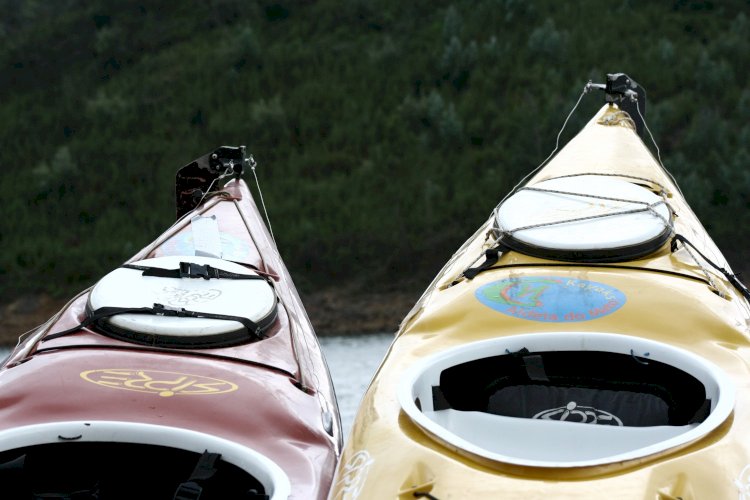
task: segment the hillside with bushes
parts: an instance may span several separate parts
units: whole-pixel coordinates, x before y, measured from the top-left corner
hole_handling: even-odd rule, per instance
[[[415,299],[451,254],[483,222],[504,194],[553,150],[559,129],[589,80],[603,83],[606,73],[625,72],[647,89],[647,121],[665,164],[736,271],[747,270],[750,223],[750,4],[746,1],[541,1],[499,0],[397,2],[389,0],[257,1],[222,0],[170,2],[0,0],[4,15],[0,22],[0,185],[4,212],[0,220],[0,302],[41,293],[61,299],[87,286],[145,246],[175,219],[173,184],[176,169],[220,145],[246,145],[258,163],[257,174],[278,246],[304,297],[340,289],[348,296],[375,297],[386,305],[390,292]],[[603,103],[601,95],[585,95],[560,139],[568,141]]]

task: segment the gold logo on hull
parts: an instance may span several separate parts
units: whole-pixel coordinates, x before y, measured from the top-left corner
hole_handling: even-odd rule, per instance
[[[156,394],[162,397],[170,397],[178,395],[208,395],[232,392],[239,388],[236,384],[219,379],[176,372],[149,370],[123,369],[98,369],[81,372],[80,376],[85,380],[104,387]]]

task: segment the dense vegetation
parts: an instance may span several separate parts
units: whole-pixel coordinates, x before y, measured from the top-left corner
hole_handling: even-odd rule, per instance
[[[423,288],[454,250],[480,225],[509,188],[550,153],[563,120],[589,79],[599,82],[610,72],[627,72],[648,90],[648,122],[665,163],[736,270],[745,269],[750,241],[750,85],[750,5],[745,1],[612,1],[434,0],[258,1],[227,0],[134,2],[127,0],[0,0],[0,175],[4,215],[0,219],[0,299],[40,291],[64,295],[89,284],[157,236],[174,219],[173,180],[177,168],[220,145],[246,144],[259,163],[258,173],[276,238],[292,273],[302,289],[347,283],[365,287],[400,286]],[[602,104],[600,95],[586,96],[561,139],[568,140]]]

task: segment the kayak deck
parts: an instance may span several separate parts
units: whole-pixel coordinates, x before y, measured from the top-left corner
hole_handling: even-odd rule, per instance
[[[384,498],[497,498],[521,499],[534,498],[736,498],[738,489],[750,486],[750,392],[750,309],[746,293],[667,171],[655,159],[616,104],[606,104],[565,147],[500,202],[491,215],[452,256],[401,323],[399,331],[362,400],[334,479],[331,499]]]

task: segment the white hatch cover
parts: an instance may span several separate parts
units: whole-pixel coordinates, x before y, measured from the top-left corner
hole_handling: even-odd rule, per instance
[[[512,249],[535,256],[560,260],[587,261],[609,261],[628,260],[644,256],[658,249],[671,235],[671,212],[664,200],[646,188],[624,180],[593,175],[580,175],[546,180],[520,189],[501,204],[496,213],[496,222],[504,235],[503,240]]]
[[[109,273],[95,285],[89,296],[88,305],[89,313],[104,308],[150,308],[157,304],[170,308],[217,315],[245,318],[263,329],[267,328],[276,318],[277,300],[274,290],[265,279],[191,278],[144,276],[141,270],[122,267]],[[254,340],[253,336],[241,322],[226,319],[198,318],[122,313],[99,320],[97,324],[104,333],[120,339],[150,345],[163,345],[175,347],[216,347],[237,344]],[[259,275],[252,270],[235,263],[216,258],[195,256],[165,256],[131,263],[140,267],[176,270],[186,263],[195,264],[241,275]]]

